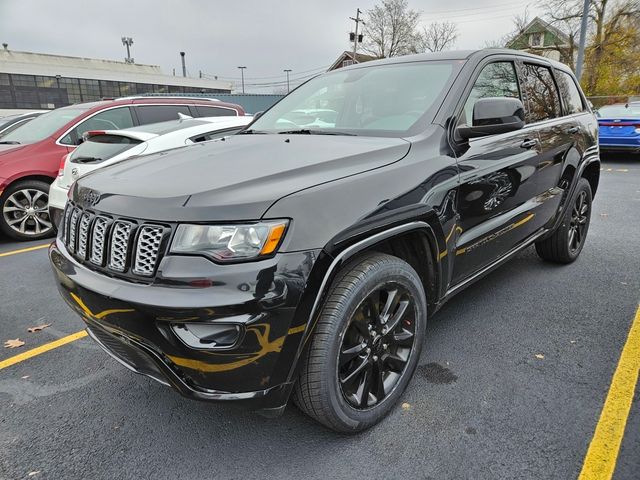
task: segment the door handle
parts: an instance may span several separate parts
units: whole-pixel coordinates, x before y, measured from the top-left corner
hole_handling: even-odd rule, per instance
[[[538,143],[537,140],[533,139],[525,139],[520,145],[521,148],[529,149],[534,148],[537,144]]]
[[[565,132],[568,134],[575,134],[579,132],[579,128],[578,126],[574,126],[570,128]]]

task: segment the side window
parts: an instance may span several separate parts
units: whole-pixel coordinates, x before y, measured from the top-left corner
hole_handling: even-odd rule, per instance
[[[525,63],[523,66],[523,89],[527,102],[525,110],[527,123],[532,123],[558,117],[561,115],[560,102],[556,86],[549,68],[544,66]]]
[[[220,130],[205,133],[197,135],[188,139],[186,143],[195,143],[213,140],[228,136],[233,135],[237,133],[245,127],[239,127],[230,129]]]
[[[571,75],[561,70],[555,70],[558,83],[559,91],[566,109],[565,113],[569,115],[571,114],[583,112],[585,109],[581,95],[575,81]]]
[[[139,122],[143,125],[179,119],[179,113],[189,116],[192,116],[187,105],[148,105],[144,106],[137,106],[136,110]]]
[[[237,116],[237,112],[234,110],[226,108],[201,106],[199,104],[196,109],[200,117],[230,116]]]
[[[473,108],[475,103],[478,99],[490,97],[510,97],[520,99],[520,95],[515,68],[512,62],[505,61],[492,63],[484,67],[474,84],[472,89],[465,103],[462,115],[458,123],[471,125],[473,116]]]
[[[83,121],[64,137],[60,142],[66,144],[77,145],[81,143],[82,136],[85,132],[93,130],[115,130],[132,127],[133,121],[129,107],[122,107],[107,110],[100,112],[89,118]]]

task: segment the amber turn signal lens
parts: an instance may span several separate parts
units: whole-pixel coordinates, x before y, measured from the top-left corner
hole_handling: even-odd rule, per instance
[[[285,224],[279,224],[271,227],[268,237],[260,253],[262,255],[267,255],[273,253],[278,245],[284,233],[285,228]]]

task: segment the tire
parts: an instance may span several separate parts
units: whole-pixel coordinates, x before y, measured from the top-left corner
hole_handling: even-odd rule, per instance
[[[581,178],[578,182],[561,224],[551,236],[535,244],[537,253],[542,259],[552,262],[566,264],[575,261],[580,254],[584,245],[588,231],[592,207],[592,194],[590,184],[585,178]]]
[[[344,267],[333,282],[322,309],[293,393],[294,402],[303,412],[334,431],[345,433],[356,433],[371,427],[385,417],[397,402],[408,385],[418,363],[426,329],[427,307],[425,292],[420,278],[413,268],[401,259],[386,254],[372,253],[359,258]],[[371,393],[364,393],[367,384]],[[378,315],[373,314],[376,304]]]
[[[26,180],[12,183],[0,197],[0,231],[11,238],[17,240],[37,240],[52,236],[55,232],[48,211],[48,203],[49,183],[37,180]]]

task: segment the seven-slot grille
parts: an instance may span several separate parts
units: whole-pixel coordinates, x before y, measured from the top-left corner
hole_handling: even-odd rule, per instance
[[[87,261],[96,266],[118,273],[127,273],[130,269],[135,275],[150,277],[154,274],[160,255],[160,250],[162,242],[168,232],[166,227],[159,225],[143,223],[139,225],[133,222],[109,217],[84,211],[72,204],[68,204],[64,217],[62,237],[69,252],[81,261]]]

